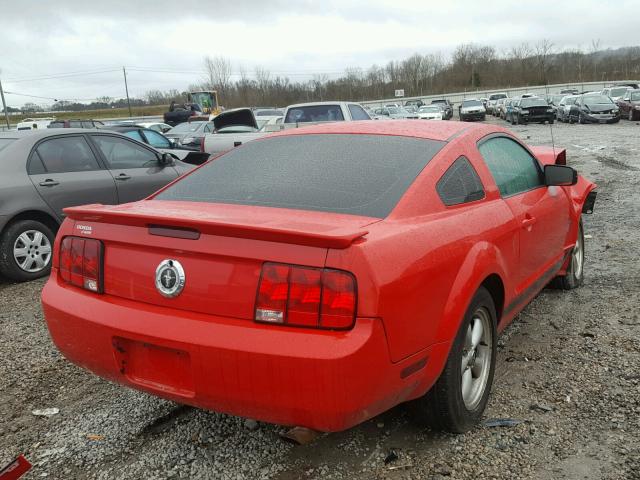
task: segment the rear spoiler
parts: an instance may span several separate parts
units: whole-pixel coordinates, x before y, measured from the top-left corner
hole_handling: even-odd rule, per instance
[[[564,149],[546,146],[535,146],[529,148],[543,165],[553,164],[558,165],[566,165],[566,149]]]
[[[243,238],[324,248],[344,249],[348,247],[358,239],[368,234],[366,229],[345,227],[319,231],[310,227],[305,229],[302,225],[295,228],[289,228],[276,224],[271,225],[267,223],[256,225],[246,224],[203,216],[199,218],[189,218],[173,212],[140,208],[132,211],[120,211],[117,206],[113,207],[96,204],[77,207],[64,208],[64,212],[68,218],[78,221],[94,222],[142,227],[149,228],[151,234],[158,234],[159,229],[165,232],[172,230],[193,232],[195,239],[201,234],[207,234],[239,238]]]

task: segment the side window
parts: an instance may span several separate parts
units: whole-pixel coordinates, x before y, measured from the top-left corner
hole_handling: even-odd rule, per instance
[[[441,199],[446,206],[450,206],[475,201],[484,198],[485,194],[482,183],[476,171],[466,157],[461,156],[451,165],[436,184],[436,189]]]
[[[363,108],[358,105],[354,104],[349,104],[348,106],[351,116],[354,121],[357,120],[370,120],[369,116]]]
[[[82,127],[85,128],[94,128],[94,125],[92,121],[83,121],[82,123]]]
[[[31,175],[43,174],[46,173],[44,166],[40,157],[36,151],[34,151],[31,156],[29,160],[28,167],[28,174]]]
[[[172,148],[170,142],[162,135],[152,130],[144,130],[144,134],[147,139],[149,144],[156,148],[166,148],[164,149]]]
[[[82,128],[83,126],[81,121],[70,121],[69,124],[69,128]]]
[[[87,171],[99,170],[100,168],[98,163],[85,138],[81,136],[66,136],[44,141],[37,147],[36,152],[40,157],[45,168],[48,173],[57,173]]]
[[[204,127],[204,132],[207,133],[211,133],[213,130],[213,125],[210,123],[206,123]]]
[[[481,143],[478,148],[497,185],[502,196],[508,196],[527,191],[544,184],[541,170],[537,161],[527,150],[514,140],[504,137],[493,137]]]
[[[140,133],[138,130],[130,130],[132,131],[125,132],[124,135],[135,140],[145,143],[145,142]]]
[[[109,169],[145,168],[157,165],[158,160],[155,153],[140,145],[126,139],[103,135],[94,135],[92,138],[106,159]]]

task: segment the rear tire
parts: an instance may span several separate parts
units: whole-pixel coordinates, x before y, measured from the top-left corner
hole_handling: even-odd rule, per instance
[[[628,120],[630,121],[634,121],[634,113],[633,108],[630,108],[628,114]]]
[[[458,433],[464,433],[478,424],[486,407],[494,375],[497,340],[495,305],[491,296],[484,287],[480,287],[471,302],[455,338],[444,369],[439,378],[427,394],[409,403],[410,412],[418,423],[426,424],[435,429]]]
[[[51,269],[52,253],[55,235],[49,227],[39,221],[31,220],[21,220],[7,226],[0,240],[0,273],[10,279],[20,282],[33,280],[48,275]]]
[[[569,266],[567,269],[566,275],[554,278],[551,283],[551,287],[564,290],[569,290],[577,288],[583,284],[584,276],[584,235],[582,222],[580,219],[576,245],[572,251]]]

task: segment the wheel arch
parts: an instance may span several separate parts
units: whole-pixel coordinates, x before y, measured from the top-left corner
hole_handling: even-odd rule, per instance
[[[0,231],[0,235],[2,235],[10,225],[22,220],[30,220],[39,221],[51,229],[55,235],[61,224],[50,214],[40,210],[27,210],[18,213],[9,219]]]

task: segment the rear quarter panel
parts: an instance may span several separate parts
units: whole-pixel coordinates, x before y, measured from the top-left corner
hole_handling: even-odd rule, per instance
[[[517,266],[518,237],[513,234],[515,220],[508,206],[500,198],[491,178],[486,178],[486,171],[476,167],[485,186],[486,199],[458,206],[445,207],[436,192],[435,184],[453,161],[463,154],[476,166],[477,157],[470,146],[475,146],[475,141],[462,140],[446,146],[432,161],[410,188],[392,214],[385,220],[369,227],[369,235],[346,250],[329,250],[326,266],[346,269],[355,273],[358,283],[358,316],[382,318],[387,337],[392,361],[396,362],[434,343],[450,341],[457,331],[465,311],[476,290],[488,275],[497,274],[505,281],[505,290],[511,292],[514,287],[510,284],[511,270]]]

